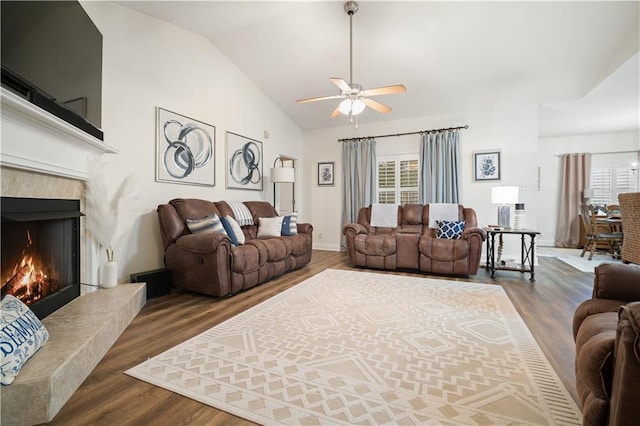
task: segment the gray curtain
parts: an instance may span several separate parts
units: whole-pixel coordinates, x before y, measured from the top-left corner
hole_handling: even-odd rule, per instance
[[[562,176],[560,202],[556,233],[555,244],[558,247],[578,247],[580,243],[580,221],[579,219],[580,209],[583,202],[583,193],[584,189],[590,187],[591,157],[591,153],[581,153],[579,154],[564,154],[562,157]]]
[[[376,173],[376,141],[372,139],[368,139],[363,141],[347,141],[342,143],[342,216],[341,231],[345,224],[356,222],[358,213],[361,208],[370,205],[376,198],[376,185],[375,181]],[[341,244],[344,249],[344,236],[341,237]]]
[[[422,134],[420,146],[420,159],[419,200],[420,204],[433,203],[459,203],[460,159],[459,130]]]

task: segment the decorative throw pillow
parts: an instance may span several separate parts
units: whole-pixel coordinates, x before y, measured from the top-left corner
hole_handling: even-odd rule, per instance
[[[229,207],[230,207],[236,220],[240,226],[254,225],[254,221],[252,216],[247,206],[241,202],[226,201]]]
[[[234,246],[243,245],[245,242],[245,236],[239,224],[233,217],[229,216],[221,217],[222,224],[227,234],[231,241]]]
[[[257,237],[277,237],[281,236],[281,231],[282,227],[283,217],[279,217],[267,218],[259,218],[259,225],[258,230]]]
[[[215,213],[203,219],[191,220],[193,219],[187,219],[187,226],[192,234],[199,233],[217,233],[226,234],[225,230],[220,219]]]
[[[291,236],[297,234],[297,212],[294,212],[289,215],[283,216],[283,219],[281,233],[282,236]]]
[[[12,383],[22,367],[30,357],[34,354],[45,344],[49,337],[49,333],[37,317],[24,303],[14,296],[7,294],[0,303],[0,309],[2,313],[0,317],[0,350],[2,354],[1,371],[1,385],[8,385]]]
[[[452,221],[438,220],[437,225],[436,237],[446,239],[459,239],[464,231],[465,221]]]

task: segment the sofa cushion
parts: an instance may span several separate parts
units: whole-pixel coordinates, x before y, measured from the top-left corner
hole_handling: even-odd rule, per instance
[[[357,251],[368,256],[388,256],[396,253],[396,240],[395,235],[384,236],[380,235],[357,235],[355,241],[355,247]]]
[[[210,233],[227,234],[218,215],[215,213],[203,219],[186,219],[187,225],[192,234],[201,233]]]
[[[453,221],[440,220],[436,221],[437,225],[436,238],[453,239],[460,239],[464,231],[465,221]]]
[[[297,234],[297,212],[294,212],[289,215],[284,216],[282,224],[281,233],[282,236],[291,236]]]
[[[233,245],[236,246],[244,244],[245,240],[245,236],[242,229],[238,223],[232,216],[226,216],[221,218],[222,224],[225,230]]]
[[[272,217],[274,218],[260,217],[258,225],[258,231],[257,238],[272,237],[280,237],[282,229],[283,217]]]
[[[24,365],[48,340],[49,334],[41,322],[29,308],[19,299],[12,295],[8,294],[2,300],[0,304],[1,315],[0,320],[0,345],[2,349],[1,380],[2,386],[11,384]]]

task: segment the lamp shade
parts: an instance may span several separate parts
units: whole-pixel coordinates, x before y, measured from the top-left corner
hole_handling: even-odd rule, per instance
[[[499,187],[492,187],[491,196],[491,200],[492,204],[502,204],[500,205],[509,204],[514,204],[518,202],[518,186],[501,186]]]
[[[271,182],[276,183],[291,183],[295,182],[295,172],[294,168],[290,167],[275,167],[270,169]]]

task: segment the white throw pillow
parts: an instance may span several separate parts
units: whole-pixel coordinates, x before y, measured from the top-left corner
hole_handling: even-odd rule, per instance
[[[0,309],[2,313],[0,317],[0,347],[2,355],[1,370],[1,385],[8,385],[12,383],[22,367],[27,361],[32,356],[45,344],[49,337],[49,333],[32,311],[21,301],[12,295],[8,294],[0,302]]]
[[[277,237],[281,236],[281,232],[283,217],[274,217],[272,218],[260,218],[257,237]]]

